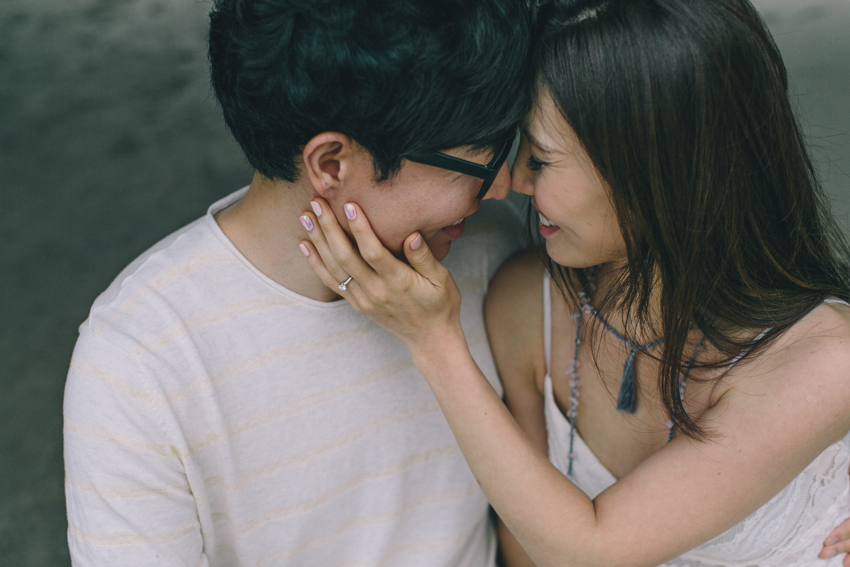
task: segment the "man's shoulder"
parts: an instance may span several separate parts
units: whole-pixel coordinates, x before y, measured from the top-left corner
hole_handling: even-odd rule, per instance
[[[120,335],[133,329],[143,332],[145,326],[159,326],[185,317],[195,303],[208,303],[215,300],[214,294],[227,287],[226,283],[239,273],[241,264],[238,258],[216,232],[213,218],[207,214],[172,233],[149,248],[123,269],[107,288],[94,302],[87,319],[80,328],[88,327],[96,332],[110,328],[109,334]]]
[[[206,218],[201,217],[164,238],[145,251],[123,269],[104,292],[98,297],[93,306],[93,310],[105,307],[115,302],[118,297],[129,290],[147,286],[159,287],[169,281],[188,274],[198,264],[217,260],[222,261],[234,259],[217,241],[207,225]]]

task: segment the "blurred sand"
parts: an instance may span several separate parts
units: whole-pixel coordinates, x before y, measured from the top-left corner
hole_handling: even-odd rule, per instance
[[[162,237],[203,213],[210,202],[249,182],[250,173],[223,126],[209,94],[205,52],[207,0],[0,0],[0,315],[4,324],[0,330],[0,566],[68,566],[65,530],[61,437],[61,402],[65,374],[79,325],[93,300],[131,259]],[[850,228],[850,31],[850,1],[762,0],[759,4],[788,63],[800,112],[840,220]]]

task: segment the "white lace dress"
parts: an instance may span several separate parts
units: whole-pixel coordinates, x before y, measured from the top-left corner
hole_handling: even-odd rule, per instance
[[[817,457],[786,487],[747,518],[724,533],[662,566],[669,567],[840,567],[843,554],[827,560],[819,560],[817,556],[828,533],[850,513],[850,479],[847,474],[850,463],[850,434],[840,441],[830,446]],[[545,413],[550,461],[592,499],[616,481],[615,477],[604,467],[577,432],[574,436],[572,474],[568,474],[571,425],[555,403],[551,378],[547,375],[544,382]],[[547,274],[544,283],[544,333],[547,369],[550,361],[551,331],[551,307]]]

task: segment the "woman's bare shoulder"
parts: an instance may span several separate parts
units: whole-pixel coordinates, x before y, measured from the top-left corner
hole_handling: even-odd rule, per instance
[[[516,365],[537,370],[537,366],[545,367],[543,356],[543,276],[545,268],[540,258],[540,252],[536,250],[527,250],[512,257],[502,265],[491,282],[485,302],[485,317],[488,335],[499,366]]]
[[[808,333],[836,338],[841,337],[846,338],[850,337],[850,304],[836,301],[829,301],[823,303],[810,312],[800,323],[803,331]]]
[[[510,258],[499,268],[490,285],[485,303],[485,313],[488,319],[494,319],[501,323],[507,323],[524,327],[539,328],[535,320],[542,322],[542,309],[543,305],[542,284],[545,269],[537,250],[531,249],[522,252]]]
[[[815,308],[787,331],[763,352],[755,355],[753,360],[732,371],[727,382],[726,392],[762,395],[767,399],[781,399],[794,400],[792,406],[799,419],[824,419],[832,431],[824,432],[835,440],[844,436],[850,427],[850,368],[850,305],[826,303]]]
[[[822,370],[830,369],[838,372],[827,372],[828,375],[846,376],[850,383],[850,306],[838,303],[823,303],[814,309],[794,325],[767,350],[765,354],[776,359],[777,364],[816,368]]]
[[[824,303],[814,309],[796,324],[790,328],[786,334],[777,344],[777,357],[780,361],[803,368],[817,369],[817,374],[822,374],[825,381],[833,380],[847,385],[847,393],[850,397],[850,305],[836,303]]]

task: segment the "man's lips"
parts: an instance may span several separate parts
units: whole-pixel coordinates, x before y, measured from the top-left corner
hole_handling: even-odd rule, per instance
[[[460,237],[463,232],[465,228],[465,217],[454,224],[450,226],[443,227],[442,230],[445,233],[452,239]]]

